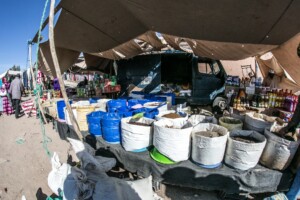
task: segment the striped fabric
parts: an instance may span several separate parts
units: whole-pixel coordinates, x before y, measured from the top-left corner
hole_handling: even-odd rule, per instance
[[[30,113],[30,116],[36,116],[36,109],[34,105],[34,101],[33,100],[29,100],[21,103],[22,110],[23,110],[25,115],[26,115],[28,118]],[[31,110],[31,114],[30,112]]]
[[[3,99],[1,95],[0,98],[0,113],[3,112]]]
[[[8,115],[12,114],[13,112],[13,108],[10,104],[8,99],[9,98],[5,96],[3,97],[2,98],[3,112],[4,113]]]

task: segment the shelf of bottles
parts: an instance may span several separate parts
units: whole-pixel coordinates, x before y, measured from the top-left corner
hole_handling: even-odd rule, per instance
[[[111,93],[120,92],[121,88],[121,86],[117,84],[117,81],[115,76],[111,76],[105,75],[103,79],[100,79],[100,77],[95,75],[93,81],[89,81],[88,85],[85,86],[85,88],[77,88],[77,96],[80,97],[87,97],[100,96],[104,93]]]
[[[233,107],[237,109],[250,106],[258,108],[277,108],[282,109],[288,112],[294,112],[296,108],[298,101],[298,96],[294,95],[291,89],[289,92],[286,88],[285,92],[283,89],[277,89],[269,90],[263,89],[260,94],[255,94],[253,95],[251,100],[244,96],[237,95],[234,99]]]

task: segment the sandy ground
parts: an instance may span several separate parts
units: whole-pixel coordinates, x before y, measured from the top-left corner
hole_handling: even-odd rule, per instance
[[[51,169],[50,159],[45,152],[42,142],[41,126],[40,128],[39,120],[34,117],[28,118],[24,116],[16,120],[14,115],[8,116],[0,116],[0,196],[0,200],[8,200],[21,199],[23,194],[27,200],[36,199],[44,199],[45,195],[41,195],[41,191],[50,196],[52,193],[47,184],[47,176]],[[70,146],[68,143],[60,139],[58,135],[52,128],[52,123],[45,126],[47,135],[51,138],[52,142],[49,143],[48,147],[51,152],[57,152],[62,162],[66,162]],[[19,144],[15,141],[21,138],[25,139],[24,144]]]
[[[41,128],[39,120],[34,117],[28,118],[24,116],[18,119],[15,119],[14,115],[9,116],[3,115],[0,118],[0,200],[21,200],[23,194],[27,200],[37,199],[43,200],[52,193],[47,183],[47,178],[48,174],[51,170],[51,166],[50,159],[43,148]],[[176,200],[195,200],[193,199],[213,200],[218,199],[216,193],[171,186],[162,186],[161,190],[157,192],[160,196],[167,200],[171,199]],[[45,125],[46,134],[53,141],[48,144],[48,149],[52,152],[57,152],[61,162],[66,162],[69,154],[76,160],[77,159],[69,143],[60,139],[58,134],[53,128],[52,123]],[[24,143],[18,145],[17,141],[20,139],[24,139]]]

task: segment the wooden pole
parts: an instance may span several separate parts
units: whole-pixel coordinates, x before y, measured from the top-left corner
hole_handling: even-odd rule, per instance
[[[37,86],[36,82],[36,78],[35,75],[33,71],[32,60],[32,42],[30,42],[29,45],[29,62],[31,74],[33,82],[33,85],[34,89],[37,89],[36,84]],[[39,96],[37,96],[38,105],[36,105],[36,109],[39,109],[45,123],[48,123],[45,116],[44,111],[41,105],[40,100],[40,95],[39,93],[35,94]],[[31,111],[33,110],[30,110],[28,117],[31,115]]]
[[[67,110],[69,114],[71,123],[72,124],[77,135],[80,140],[82,141],[83,138],[76,120],[71,107],[68,100],[64,83],[62,79],[61,71],[59,67],[59,64],[57,56],[55,47],[54,34],[53,28],[54,26],[54,14],[55,0],[51,0],[49,18],[49,38],[50,50],[56,73],[60,86],[63,98],[65,102]]]

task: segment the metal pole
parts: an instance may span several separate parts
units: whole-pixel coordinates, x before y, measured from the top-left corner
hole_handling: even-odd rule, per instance
[[[80,140],[82,141],[82,135],[79,129],[79,127],[76,120],[71,107],[69,103],[68,98],[66,92],[65,86],[63,81],[61,71],[59,67],[59,64],[56,52],[55,46],[54,35],[54,30],[53,32],[54,26],[54,14],[55,0],[51,0],[49,18],[49,38],[50,50],[54,65],[56,73],[60,86],[63,98],[65,102],[67,110],[69,114],[71,123],[72,124],[77,135]]]

